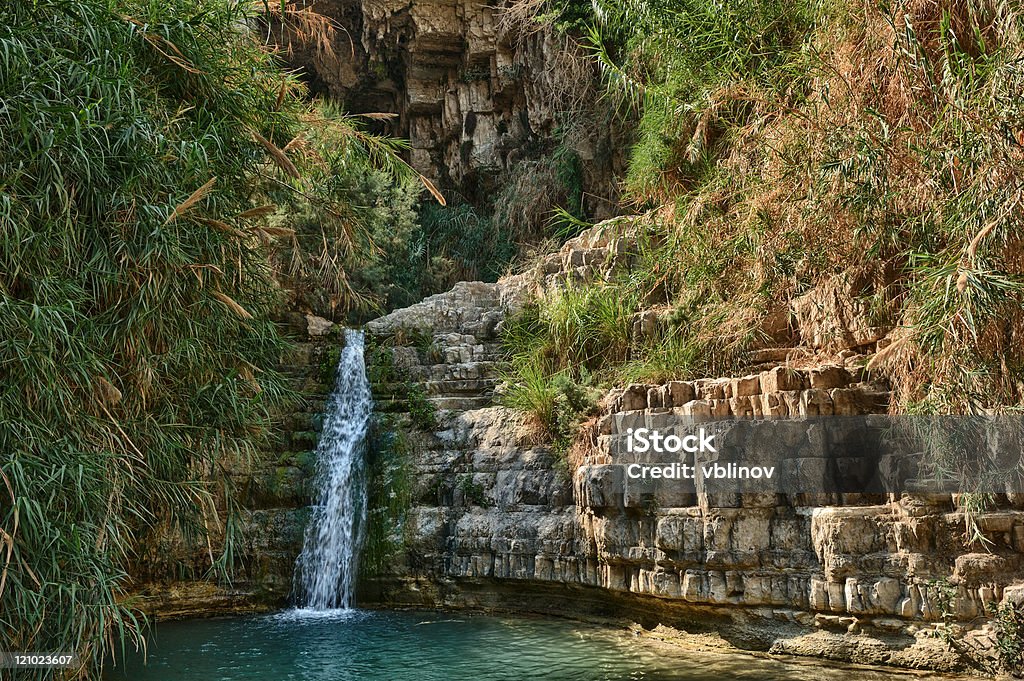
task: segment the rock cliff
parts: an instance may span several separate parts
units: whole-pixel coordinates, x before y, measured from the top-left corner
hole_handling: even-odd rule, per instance
[[[669,626],[690,633],[713,634],[736,647],[924,669],[992,669],[1000,647],[999,606],[1024,604],[1024,514],[1017,499],[1001,499],[997,509],[966,517],[945,494],[719,494],[667,484],[632,489],[622,469],[639,458],[616,444],[625,428],[658,425],[679,413],[711,425],[728,419],[884,413],[890,395],[848,348],[833,363],[809,359],[799,366],[770,366],[745,376],[631,385],[609,390],[568,456],[554,452],[525,416],[496,402],[502,373],[501,327],[508,314],[570,281],[610,277],[631,266],[632,220],[620,218],[594,227],[520,274],[493,283],[467,282],[367,324],[368,353],[380,428],[401,430],[406,445],[383,467],[375,456],[370,537],[384,537],[383,545],[368,547],[361,603],[498,608]],[[308,398],[283,422],[279,439],[247,465],[234,465],[235,493],[244,506],[239,578],[230,586],[194,580],[209,567],[210,546],[190,543],[171,530],[152,546],[135,575],[142,606],[163,617],[268,608],[284,604],[301,541],[316,430],[339,342],[329,323],[297,319],[305,338],[285,367]],[[795,335],[815,339],[818,321],[795,316]],[[196,575],[170,575],[167,566],[183,561],[194,563]],[[648,333],[651,319],[639,314],[631,332]],[[823,444],[808,458],[824,461],[830,454]],[[973,541],[969,526],[986,536],[988,543]],[[845,347],[865,348],[855,339]]]
[[[466,0],[318,0],[291,4],[295,11],[325,16],[334,28],[314,39],[310,26],[293,19],[290,28],[272,32],[316,94],[326,95],[353,113],[393,113],[394,119],[375,121],[389,133],[410,141],[410,164],[440,186],[476,203],[485,201],[514,168],[549,153],[561,143],[580,161],[582,197],[588,214],[609,216],[618,192],[612,178],[622,171],[621,145],[615,143],[615,126],[591,120],[599,83],[596,66],[582,55],[575,43],[549,26],[540,26],[508,9],[505,3],[482,3]],[[533,167],[534,179],[542,173]]]
[[[399,518],[401,543],[388,566],[363,584],[364,597],[387,603],[498,607],[575,615],[633,619],[649,626],[667,624],[692,632],[713,631],[739,647],[917,668],[943,669],[990,668],[999,641],[992,617],[1000,603],[1019,603],[1024,595],[1024,512],[1007,504],[973,519],[991,543],[972,542],[965,532],[965,514],[955,510],[949,495],[777,494],[717,495],[663,486],[648,494],[633,494],[622,483],[622,466],[636,458],[614,445],[615,436],[631,425],[656,426],[668,413],[681,412],[710,423],[732,417],[850,415],[886,412],[888,391],[843,354],[837,362],[792,368],[772,367],[748,376],[620,387],[606,395],[601,412],[565,462],[543,444],[523,416],[494,402],[500,371],[498,336],[504,315],[569,278],[596,278],[628,265],[629,220],[598,225],[525,273],[492,284],[467,283],[366,325],[373,340],[440,409],[435,427],[415,429],[411,436],[412,500]],[[816,338],[817,322],[810,318],[807,338]],[[863,336],[845,345],[863,349]],[[633,333],[645,332],[640,318]]]

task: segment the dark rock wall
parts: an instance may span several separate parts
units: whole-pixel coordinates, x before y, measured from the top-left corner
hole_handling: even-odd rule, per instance
[[[601,219],[615,212],[617,191],[614,179],[623,170],[621,132],[607,120],[598,120],[595,104],[600,84],[596,67],[569,38],[551,28],[514,20],[502,5],[471,0],[320,0],[291,7],[306,7],[331,19],[336,28],[329,43],[318,42],[296,29],[275,29],[271,35],[290,52],[289,61],[303,73],[314,93],[327,95],[354,113],[394,113],[395,119],[375,123],[378,130],[410,140],[410,164],[445,190],[477,204],[487,200],[517,163],[541,157],[559,143],[567,145],[580,159],[587,212]]]

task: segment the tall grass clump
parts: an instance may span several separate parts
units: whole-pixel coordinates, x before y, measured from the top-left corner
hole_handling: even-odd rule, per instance
[[[628,359],[631,351],[630,330],[638,300],[627,287],[612,283],[601,286],[589,286],[578,283],[568,283],[537,304],[528,306],[505,322],[502,332],[503,347],[509,364],[503,376],[502,402],[531,416],[542,432],[555,446],[556,453],[563,455],[568,451],[580,421],[595,405],[594,388],[610,379],[609,371]]]
[[[625,186],[636,201],[653,195],[664,201],[698,182],[709,160],[724,152],[728,128],[747,120],[756,104],[762,100],[797,100],[807,80],[806,59],[801,53],[822,12],[820,0],[728,0],[712,3],[699,0],[665,1],[629,0],[595,0],[587,41],[620,107],[639,118]]]
[[[868,76],[886,81],[886,89],[867,90],[848,63],[837,74],[856,95],[852,110],[829,112],[850,122],[823,134],[829,159],[823,165],[818,185],[839,189],[821,204],[844,209],[864,252],[887,263],[900,274],[895,283],[899,332],[893,343],[875,358],[874,365],[893,378],[901,403],[936,413],[978,413],[1022,404],[1021,350],[1010,339],[1020,335],[1024,321],[1021,232],[1021,177],[1024,76],[1024,26],[1018,9],[1004,3],[908,3],[886,5],[866,16],[860,28],[881,59],[858,55],[855,67],[875,64]]]
[[[495,281],[515,256],[516,246],[509,233],[497,222],[490,210],[477,208],[467,203],[454,203],[446,207],[430,204],[422,206],[419,213],[420,229],[411,249],[414,265],[409,271],[419,276],[418,289],[425,294],[447,289],[459,280],[478,280]]]
[[[1010,3],[900,0],[856,7],[749,0],[706,3],[595,1],[589,43],[623,115],[640,117],[626,185],[635,202],[652,206],[663,228],[660,246],[641,265],[640,277],[662,282],[654,294],[692,339],[729,359],[745,347],[788,341],[766,322],[785,313],[794,298],[838,278],[858,282],[851,292],[871,313],[871,323],[895,329],[871,366],[892,381],[898,395],[893,408],[974,413],[1020,405],[1023,399],[1020,345],[1011,341],[1022,331],[1021,171],[1024,32],[1019,9]],[[690,343],[670,334],[685,365]],[[667,344],[655,363],[675,363]]]
[[[632,316],[638,307],[636,298],[625,287],[613,285],[591,286],[568,283],[552,293],[541,306],[540,320],[545,325],[548,350],[560,367],[576,371],[597,369],[602,365],[624,361],[628,357]]]
[[[256,21],[245,3],[198,0],[34,0],[0,5],[0,649],[8,651],[75,651],[83,662],[71,675],[93,678],[102,659],[142,640],[139,617],[127,597],[128,577],[140,540],[157,524],[208,542],[210,570],[227,576],[232,569],[235,521],[222,513],[233,497],[225,466],[251,455],[286,390],[275,370],[283,343],[269,317],[283,296],[273,266],[282,241],[313,231],[297,214],[310,203],[337,213],[339,226],[358,229],[342,196],[309,180],[315,155],[299,147],[314,115],[300,99],[301,90],[246,28]],[[342,121],[332,144],[361,154],[374,165],[388,150]],[[330,255],[314,263],[317,274],[337,281],[338,270]],[[332,289],[332,305],[346,305],[343,283]],[[318,227],[321,242],[333,234]]]

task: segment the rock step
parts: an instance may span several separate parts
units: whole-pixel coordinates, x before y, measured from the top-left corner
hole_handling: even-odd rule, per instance
[[[870,395],[874,403],[879,396],[889,394],[885,387],[866,381],[869,377],[863,369],[849,369],[836,365],[827,365],[808,369],[794,369],[779,367],[761,373],[735,378],[700,379],[693,381],[672,381],[657,385],[635,384],[609,392],[611,411],[616,412],[652,408],[681,407],[695,400],[714,401],[758,398],[771,395],[806,392],[827,393],[839,389]]]
[[[373,406],[374,412],[385,413],[405,413],[407,410],[407,401],[403,399],[379,398],[374,397]]]
[[[485,379],[448,380],[438,381],[426,381],[425,386],[429,395],[447,396],[480,395],[492,391],[497,384],[499,379]]]
[[[424,381],[463,380],[468,379],[493,378],[497,376],[503,363],[490,361],[476,362],[454,364],[438,364],[413,367],[409,370],[411,380]]]
[[[365,328],[371,336],[393,336],[410,330],[429,330],[436,336],[443,332],[463,333],[483,338],[493,337],[495,327],[503,315],[500,304],[500,296],[497,284],[480,282],[459,282],[450,291],[429,297],[418,303],[367,323]]]
[[[805,356],[810,351],[806,348],[782,347],[776,348],[763,348],[746,353],[746,358],[749,362],[757,364],[767,364],[785,362],[790,359]]]
[[[486,396],[444,396],[427,398],[436,408],[445,410],[458,411],[467,411],[489,407],[494,405],[493,398]]]

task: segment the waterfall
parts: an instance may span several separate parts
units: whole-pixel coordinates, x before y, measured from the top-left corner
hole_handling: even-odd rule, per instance
[[[312,610],[347,609],[353,606],[359,544],[366,517],[366,487],[364,445],[372,408],[371,393],[365,370],[363,332],[349,329],[345,336],[345,344],[338,362],[335,386],[328,402],[321,435],[316,449],[317,467],[316,478],[317,500],[305,534],[303,548],[296,565],[294,591],[298,605]]]

